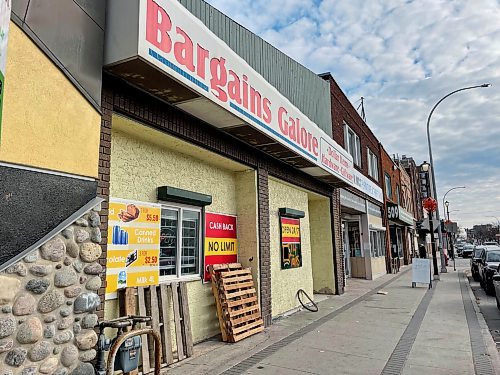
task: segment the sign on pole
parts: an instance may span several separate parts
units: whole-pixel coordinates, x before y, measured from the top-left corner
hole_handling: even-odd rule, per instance
[[[8,35],[10,19],[11,9],[11,0],[0,0],[0,143],[1,141],[2,113],[3,103],[3,97],[5,85],[6,65]]]
[[[416,283],[421,283],[428,284],[430,289],[432,287],[431,268],[431,264],[430,259],[417,258],[413,258],[412,263],[412,288],[416,287]]]

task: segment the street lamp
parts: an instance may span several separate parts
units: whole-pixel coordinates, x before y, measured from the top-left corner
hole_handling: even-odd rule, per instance
[[[478,88],[485,88],[491,86],[491,84],[487,84],[477,85],[458,89],[449,93],[443,97],[435,104],[430,113],[427,120],[427,133],[429,153],[430,164],[432,165],[431,171],[433,194],[437,199],[437,192],[435,176],[434,169],[435,169],[435,165],[433,161],[431,142],[430,133],[430,120],[435,110],[441,102],[450,96],[456,93],[467,90]],[[438,226],[439,247],[441,258],[441,272],[446,274],[447,270],[445,264],[445,262],[442,245],[442,235],[441,226]],[[439,213],[439,209],[436,212],[436,219],[440,222]]]

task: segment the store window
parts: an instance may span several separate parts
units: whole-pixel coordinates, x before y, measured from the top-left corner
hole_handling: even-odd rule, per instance
[[[370,231],[371,253],[372,258],[378,257],[385,256],[385,233],[380,231]]]
[[[170,206],[163,206],[161,213],[160,261],[160,277],[165,278],[179,278],[200,275],[201,248],[201,209],[188,207]]]
[[[400,205],[400,189],[399,185],[396,185],[396,194],[397,204]]]
[[[367,151],[368,161],[368,170],[369,176],[373,178],[374,180],[379,181],[378,159],[378,158],[368,147]]]
[[[361,247],[359,223],[357,222],[348,222],[348,236],[350,253],[350,257],[361,257],[363,256]]]
[[[344,122],[344,140],[345,148],[353,158],[353,163],[361,168],[361,145],[359,136]]]
[[[385,180],[386,196],[387,198],[392,199],[392,187],[391,178],[386,172],[385,174]]]

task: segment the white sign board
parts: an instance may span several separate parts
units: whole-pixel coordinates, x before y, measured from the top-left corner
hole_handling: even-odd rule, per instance
[[[431,264],[430,259],[413,258],[412,263],[412,283],[420,283],[431,284]]]
[[[382,197],[381,189],[372,185],[366,178],[361,179],[354,169],[352,156],[341,147],[276,89],[271,85],[242,58],[237,54],[176,0],[140,0],[138,54],[144,59],[178,81],[235,115],[254,128],[270,137],[323,170],[324,175],[333,175],[380,201]]]

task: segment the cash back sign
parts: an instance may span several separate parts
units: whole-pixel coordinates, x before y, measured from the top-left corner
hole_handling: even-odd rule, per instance
[[[0,0],[0,142],[1,140],[2,112],[3,102],[3,95],[5,87],[6,59],[7,51],[8,33],[10,20],[11,8],[11,0]]]
[[[237,262],[238,253],[237,238],[237,232],[236,228],[237,220],[236,216],[207,212],[205,215],[205,249],[204,264],[205,268],[204,279],[205,282],[210,281],[210,275],[208,272],[208,266],[214,264],[233,263]]]
[[[297,268],[302,266],[301,244],[300,221],[299,219],[295,219],[284,217],[280,217],[281,235],[281,268],[284,269]]]
[[[161,205],[111,198],[109,205],[108,232],[107,257],[107,281],[106,294],[114,293],[119,289],[127,287],[158,285],[159,281],[159,261]]]

